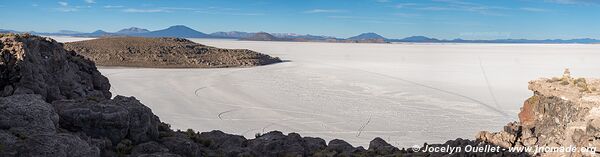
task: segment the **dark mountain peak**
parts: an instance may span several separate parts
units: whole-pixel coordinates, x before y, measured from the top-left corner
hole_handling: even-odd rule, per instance
[[[81,32],[69,30],[60,30],[56,33],[63,34],[68,34],[66,35],[75,34],[81,34]]]
[[[366,33],[363,33],[353,37],[347,38],[350,40],[361,40],[378,39],[383,39],[385,40],[386,38],[376,33],[370,32]]]
[[[372,32],[369,32],[360,34],[361,35],[376,36],[381,36],[379,34]]]
[[[409,37],[404,38],[406,39],[430,39],[430,38],[423,36],[411,36]]]
[[[150,32],[149,30],[136,27],[129,27],[131,28],[126,28],[121,30],[115,33],[120,34],[128,34],[143,33]]]
[[[174,25],[162,30],[159,30],[150,32],[142,33],[138,33],[134,34],[134,36],[155,37],[169,37],[190,38],[202,38],[209,37],[209,35],[203,33],[183,25]]]
[[[275,38],[277,38],[269,33],[265,32],[259,32],[254,35],[255,36],[262,37]]]
[[[188,27],[184,25],[174,25],[169,27],[166,29],[170,29],[185,30],[193,30],[193,29]]]
[[[276,41],[281,40],[281,39],[274,36],[266,32],[258,32],[247,38],[244,38],[244,40],[248,40],[265,41]]]
[[[171,26],[165,29],[156,31],[154,32],[165,31],[181,32],[184,33],[182,32],[191,33],[201,33],[193,29],[183,25],[173,25],[175,26]]]
[[[246,38],[250,37],[256,33],[252,33],[237,31],[230,31],[228,32],[215,32],[210,34],[211,37],[218,38],[233,38],[235,39]]]
[[[97,30],[91,33],[96,34],[103,34],[108,33],[102,30]]]
[[[405,42],[434,42],[441,41],[435,38],[431,38],[424,36],[410,36],[412,37],[408,37],[400,40],[400,41]]]

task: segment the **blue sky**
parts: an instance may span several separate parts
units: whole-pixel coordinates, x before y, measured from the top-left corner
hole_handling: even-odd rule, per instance
[[[600,0],[483,0],[479,1],[473,0],[299,0],[295,1],[273,0],[196,0],[192,1],[176,0],[49,0],[0,0],[0,12],[4,15],[0,28],[22,31],[54,32],[60,30],[71,30],[89,32],[99,29],[111,32],[124,28],[133,26],[153,30],[162,29],[172,25],[185,25],[202,32],[209,33],[217,31],[244,31],[251,32],[264,31],[268,32],[310,34],[344,37],[348,37],[365,32],[375,32],[389,38],[400,38],[417,35],[446,39],[462,38],[469,39],[521,38],[536,39],[600,38]]]

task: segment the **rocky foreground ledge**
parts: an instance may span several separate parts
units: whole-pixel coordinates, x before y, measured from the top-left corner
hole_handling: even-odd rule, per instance
[[[139,67],[164,68],[212,68],[235,67],[247,67],[264,65],[282,62],[279,58],[245,49],[225,49],[212,47],[199,44],[183,38],[155,38],[133,37],[103,37],[97,39],[66,43],[64,47],[68,50],[72,50],[102,66],[116,66]]]
[[[600,156],[600,79],[572,78],[568,69],[567,69],[562,77],[557,77],[549,79],[545,78],[529,82],[529,89],[534,92],[533,96],[526,100],[519,114],[519,122],[509,123],[502,132],[492,133],[485,131],[480,132],[477,136],[478,140],[483,141],[505,147],[518,147],[541,148],[538,152],[546,156]],[[560,149],[572,149],[563,151],[559,150],[553,150],[553,148]]]
[[[337,139],[327,142],[321,138],[311,137],[303,137],[295,133],[284,134],[278,131],[268,132],[251,139],[218,131],[204,132],[172,130],[168,124],[162,122],[151,110],[133,97],[111,96],[108,80],[97,71],[94,63],[72,51],[65,50],[62,44],[48,38],[26,35],[0,34],[0,152],[0,156],[55,156],[59,157],[78,156],[147,156],[155,157],[198,156],[321,156],[327,157],[342,156],[531,156],[535,153],[520,152],[514,153],[505,150],[484,152],[465,152],[467,148],[479,147],[486,148],[502,146],[503,148],[521,145],[573,144],[584,145],[596,142],[600,133],[597,129],[595,120],[598,115],[598,80],[562,78],[533,81],[530,87],[536,94],[527,101],[520,116],[521,122],[510,123],[505,131],[498,133],[482,132],[476,140],[455,139],[442,144],[424,144],[424,148],[435,148],[452,147],[461,148],[463,152],[429,152],[413,149],[396,148],[380,138],[373,139],[367,148],[355,147],[344,141]]]

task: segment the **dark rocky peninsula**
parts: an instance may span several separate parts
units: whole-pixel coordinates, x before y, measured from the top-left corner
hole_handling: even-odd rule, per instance
[[[183,38],[156,38],[134,37],[105,37],[96,39],[83,41],[65,43],[64,47],[68,50],[72,50],[102,66],[118,66],[141,67],[164,68],[211,68],[234,67],[247,67],[271,64],[282,62],[279,58],[245,49],[223,49],[202,45]]]

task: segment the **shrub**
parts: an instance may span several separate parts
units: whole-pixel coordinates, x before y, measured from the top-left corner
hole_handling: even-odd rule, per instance
[[[258,138],[262,136],[262,134],[260,133],[256,133],[255,136],[255,138]]]
[[[212,141],[204,139],[200,137],[200,132],[196,132],[192,129],[187,129],[186,132],[182,132],[189,138],[196,143],[204,145],[205,147],[209,147],[212,143]]]
[[[171,125],[167,123],[161,122],[160,123],[158,126],[158,130],[161,131],[171,131]]]

